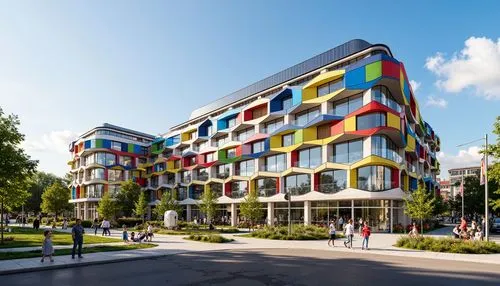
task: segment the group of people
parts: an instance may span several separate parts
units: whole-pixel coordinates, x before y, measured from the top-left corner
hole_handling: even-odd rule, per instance
[[[342,219],[342,223],[339,222],[339,224],[343,230],[343,232],[346,238],[344,242],[344,247],[352,249],[353,245],[353,240],[355,233],[355,229],[352,218],[348,220],[347,224],[344,225],[343,218],[338,219]],[[368,225],[367,221],[360,220],[358,234],[363,238],[362,243],[362,250],[368,250],[369,238],[371,234],[371,229]],[[334,243],[336,238],[336,221],[333,219],[329,225],[329,232],[330,238],[328,241],[328,246],[335,247]]]
[[[122,225],[122,238],[125,243],[134,242],[140,242],[144,241],[148,242],[152,242],[153,236],[154,236],[153,232],[153,228],[151,224],[149,222],[146,229],[143,233],[142,231],[137,234],[137,236],[135,232],[131,232],[130,235],[130,239],[129,241],[127,225]]]
[[[81,224],[81,220],[77,219],[75,224],[72,228],[71,234],[72,234],[73,245],[72,252],[72,259],[75,259],[75,255],[77,254],[79,258],[83,258],[82,256],[83,234],[86,232]],[[44,239],[42,245],[42,255],[41,262],[43,263],[46,257],[50,258],[50,262],[54,262],[53,256],[54,252],[54,248],[52,242],[52,230],[45,230],[43,236],[44,234]]]
[[[483,240],[484,235],[482,227],[478,225],[476,221],[474,219],[471,223],[471,227],[469,228],[468,228],[466,219],[463,216],[461,219],[461,223],[455,226],[452,232],[453,232],[454,237],[458,239],[469,240],[475,240],[479,241]]]

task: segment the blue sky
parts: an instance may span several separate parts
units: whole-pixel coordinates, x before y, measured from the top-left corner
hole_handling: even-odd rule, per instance
[[[445,1],[415,1],[411,4],[401,1],[357,1],[356,5],[341,1],[117,1],[0,1],[0,106],[8,113],[18,114],[22,121],[22,130],[26,135],[25,147],[31,156],[40,160],[40,169],[62,175],[68,171],[66,161],[70,158],[66,147],[72,137],[96,125],[106,122],[154,134],[166,132],[169,127],[188,119],[192,110],[276,72],[354,38],[361,38],[373,43],[387,43],[397,59],[405,63],[409,78],[413,80],[423,116],[441,136],[443,153],[439,155],[444,168],[478,163],[477,144],[460,148],[455,145],[478,138],[491,131],[494,118],[500,114],[500,79],[499,4],[489,0],[480,5],[451,5]]]

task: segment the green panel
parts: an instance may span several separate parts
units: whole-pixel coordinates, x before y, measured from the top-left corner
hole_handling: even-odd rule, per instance
[[[96,139],[95,148],[103,148],[103,139]]]
[[[227,158],[227,154],[226,150],[219,150],[218,153],[218,159],[219,161],[224,160]]]
[[[379,78],[382,74],[382,62],[380,61],[379,61],[366,65],[365,69],[366,77],[366,82]]]
[[[134,144],[128,144],[128,153],[134,153]]]
[[[303,129],[300,129],[296,131],[294,135],[294,142],[295,140],[294,144],[298,144],[303,142]]]

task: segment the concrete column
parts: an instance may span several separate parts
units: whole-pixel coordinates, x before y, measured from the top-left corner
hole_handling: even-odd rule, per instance
[[[232,203],[231,206],[231,226],[235,227],[236,225],[237,227],[237,205],[234,203]]]
[[[76,211],[77,212],[75,217],[81,219],[80,214],[80,203],[77,202],[76,205],[77,208]]]
[[[192,206],[188,204],[187,206],[186,204],[186,221],[191,222],[192,220],[191,212],[192,210]]]
[[[390,200],[390,233],[393,233],[393,224],[394,226],[393,217],[393,200]]]
[[[84,207],[84,218],[82,219],[87,220],[88,218],[87,203],[88,202],[85,202],[83,203]]]
[[[274,203],[272,202],[268,202],[267,207],[267,213],[268,225],[272,226],[273,224],[274,226]]]
[[[304,201],[304,224],[306,225],[310,225],[311,223],[311,202],[309,201]]]

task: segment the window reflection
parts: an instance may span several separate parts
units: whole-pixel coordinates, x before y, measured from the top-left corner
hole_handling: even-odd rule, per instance
[[[365,166],[367,167],[362,167],[357,170],[357,185],[359,189],[370,191],[381,191],[391,189],[393,184],[392,179],[392,169],[388,167],[382,166]]]

